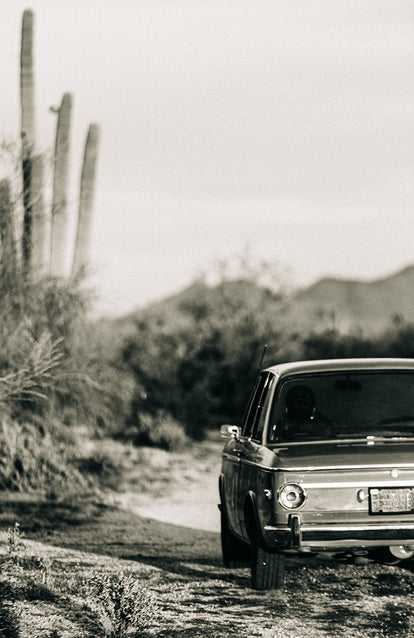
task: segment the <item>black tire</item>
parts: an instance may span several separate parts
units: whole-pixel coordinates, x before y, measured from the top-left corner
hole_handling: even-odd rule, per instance
[[[399,564],[402,559],[397,557],[393,555],[388,547],[382,547],[370,552],[370,556],[377,562],[390,566]]]
[[[252,545],[252,546],[251,577],[252,587],[257,590],[267,590],[280,589],[284,586],[285,563],[285,554],[270,552],[263,548],[257,534]]]
[[[250,564],[251,551],[249,545],[238,538],[230,531],[225,512],[223,506],[221,506],[221,536],[222,554],[224,566],[228,568],[237,568],[248,567]]]

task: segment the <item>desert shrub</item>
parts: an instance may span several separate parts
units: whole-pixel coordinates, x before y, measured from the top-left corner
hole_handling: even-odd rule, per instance
[[[0,379],[0,404],[7,405],[24,405],[28,403],[39,404],[45,401],[50,390],[54,386],[55,380],[54,370],[61,364],[62,354],[59,350],[59,341],[52,342],[50,335],[46,333],[42,334],[39,339],[35,339],[25,325],[18,324],[10,334],[7,343],[1,352],[0,365],[3,373]]]
[[[78,288],[78,282],[57,282],[47,278],[41,281],[33,282],[16,271],[12,282],[9,277],[5,280],[4,271],[0,269],[0,295],[2,295],[2,305],[0,311],[0,399],[5,403],[12,406],[16,416],[20,407],[23,411],[29,404],[31,411],[41,413],[52,396],[57,392],[63,371],[68,368],[70,360],[71,336],[74,332],[75,324],[80,321],[84,310],[84,296]],[[60,300],[55,307],[51,301],[51,296],[55,300]]]
[[[50,496],[66,493],[70,489],[86,489],[88,485],[86,478],[76,469],[74,462],[76,455],[76,448],[67,435],[59,443],[57,437],[29,422],[19,423],[4,416],[0,423],[0,489],[7,489],[15,491],[29,491],[35,489],[45,490]]]
[[[110,337],[91,323],[85,323],[72,340],[70,346],[70,353],[57,372],[53,398],[56,407],[67,424],[82,422],[88,423],[93,426],[97,434],[116,434],[129,416],[134,385],[131,375],[123,369],[122,364],[111,346]]]
[[[156,618],[158,612],[158,608],[154,594],[141,585],[131,574],[122,572],[114,574],[95,572],[88,582],[87,587],[88,598],[92,599],[92,608],[97,615],[104,635],[111,638],[122,638],[129,635],[142,636]]]
[[[409,323],[395,323],[387,330],[383,333],[377,341],[378,343],[378,351],[383,353],[383,356],[406,357],[414,357],[414,325]]]
[[[19,619],[18,615],[15,610],[12,603],[6,600],[2,597],[0,591],[0,635],[4,638],[19,638],[20,634],[19,627]]]
[[[16,269],[5,269],[0,261],[0,401],[0,488],[15,490],[39,489],[48,491],[51,495],[82,488],[88,489],[90,482],[83,477],[88,474],[97,480],[98,476],[87,467],[80,467],[76,442],[70,431],[80,424],[86,425],[92,435],[106,435],[118,430],[129,415],[132,395],[132,381],[125,371],[113,345],[113,336],[90,322],[88,314],[91,297],[81,277],[67,280],[59,280],[48,277],[34,281]]]
[[[132,422],[136,421],[141,413],[155,414],[160,410],[170,413],[174,419],[183,424],[188,435],[195,439],[202,438],[206,429],[227,421],[239,422],[243,414],[252,384],[255,378],[263,345],[269,341],[277,345],[282,337],[275,326],[274,315],[269,309],[274,307],[275,300],[267,291],[259,292],[247,282],[234,282],[217,287],[210,295],[208,287],[197,285],[192,297],[183,301],[176,316],[142,315],[137,322],[135,333],[126,339],[123,349],[123,360],[135,376],[136,388],[132,412]]]
[[[264,344],[269,346],[264,365],[296,360],[391,356],[396,357],[414,357],[414,326],[396,321],[380,335],[367,336],[357,329],[346,334],[333,330],[310,328],[299,330],[292,320],[292,313],[288,300],[281,295],[256,286],[254,281],[225,281],[213,288],[198,282],[175,300],[170,300],[169,304],[144,311],[138,316],[134,332],[125,340],[122,353],[123,360],[134,376],[136,384],[131,414],[131,424],[137,424],[141,414],[155,416],[159,410],[167,412],[177,421],[183,424],[188,435],[195,439],[202,438],[206,430],[225,422],[240,423],[255,379]]]
[[[302,343],[302,351],[301,356],[304,360],[323,359],[363,357],[379,356],[379,345],[376,341],[357,333],[358,334],[343,334],[335,330],[327,330],[321,333],[311,333],[305,336]]]
[[[130,437],[135,444],[153,446],[170,451],[175,450],[179,448],[186,443],[187,439],[183,426],[179,423],[167,412],[160,410],[153,414],[142,412],[138,414],[134,425],[129,428],[126,434]]]
[[[77,458],[75,464],[82,475],[88,477],[93,484],[99,485],[99,489],[117,489],[122,478],[124,467],[124,457],[118,459],[112,450],[103,450],[95,447],[86,456],[80,453]]]
[[[83,275],[65,281],[48,277],[34,281],[16,268],[11,270],[0,263],[0,297],[2,301],[0,309],[0,404],[9,408],[16,420],[25,420],[28,409],[32,414],[46,416],[51,414],[58,415],[69,424],[81,420],[97,425],[107,433],[129,415],[132,392],[132,382],[122,367],[113,344],[114,336],[89,320],[89,313],[92,294],[86,288]]]
[[[365,357],[414,357],[414,325],[401,323],[392,325],[379,335],[368,337],[359,332],[343,334],[336,330],[328,330],[321,333],[312,333],[305,335],[302,341],[300,357],[306,360],[321,359]]]

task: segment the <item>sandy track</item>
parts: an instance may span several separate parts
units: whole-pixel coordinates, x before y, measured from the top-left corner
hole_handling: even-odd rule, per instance
[[[151,477],[151,469],[153,474],[149,491],[143,491],[138,488],[131,488],[134,484],[134,469],[125,485],[125,491],[110,494],[110,503],[129,511],[138,516],[172,524],[210,532],[220,532],[218,481],[220,471],[222,442],[218,439],[207,441],[200,446],[194,446],[193,453],[185,454],[176,453],[170,454],[148,449],[144,454],[144,460]],[[164,480],[154,484],[160,478],[159,473],[163,472]],[[142,471],[142,467],[136,467],[135,472]]]

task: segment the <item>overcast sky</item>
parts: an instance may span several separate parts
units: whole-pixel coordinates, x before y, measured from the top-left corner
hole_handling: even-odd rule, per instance
[[[325,275],[369,279],[385,276],[414,261],[414,2],[408,0],[35,0],[0,0],[0,135],[7,140],[19,140],[19,64],[21,19],[24,8],[35,10],[36,114],[39,144],[46,149],[53,148],[56,118],[48,108],[59,103],[65,90],[74,93],[71,176],[74,215],[84,140],[89,122],[99,122],[102,132],[97,179],[91,262],[102,311],[119,314],[178,290],[219,259],[226,259],[245,251],[288,268],[296,285],[306,285]]]

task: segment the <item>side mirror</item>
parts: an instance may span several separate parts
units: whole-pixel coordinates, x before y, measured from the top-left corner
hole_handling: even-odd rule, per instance
[[[238,426],[234,425],[228,425],[226,424],[221,426],[220,433],[222,438],[230,439],[233,438],[239,438],[240,434],[240,429]]]

